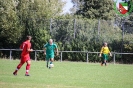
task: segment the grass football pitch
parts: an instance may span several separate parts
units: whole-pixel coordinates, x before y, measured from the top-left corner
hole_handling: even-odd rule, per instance
[[[108,64],[108,66],[100,66],[100,63],[96,63],[70,62],[54,62],[54,65],[55,67],[51,69],[46,68],[46,62],[44,61],[32,61],[30,72],[30,77],[25,77],[25,68],[26,64],[25,63],[19,71],[17,76],[12,75],[12,74],[19,62],[19,60],[12,60],[12,61],[4,59],[0,59],[0,88],[133,88],[133,65],[126,65],[118,64],[112,65],[114,64]]]

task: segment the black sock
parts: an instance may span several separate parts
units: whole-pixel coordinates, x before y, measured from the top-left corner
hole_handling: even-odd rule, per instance
[[[104,64],[104,61],[102,61],[102,64]]]

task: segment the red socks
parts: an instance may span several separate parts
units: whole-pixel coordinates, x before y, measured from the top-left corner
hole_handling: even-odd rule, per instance
[[[13,74],[17,74],[17,71],[22,67],[23,63],[20,63],[17,67]],[[26,74],[28,74],[29,73],[30,65],[31,64],[27,64],[26,67]]]
[[[26,74],[28,74],[29,73],[30,65],[31,64],[27,64],[26,67]]]

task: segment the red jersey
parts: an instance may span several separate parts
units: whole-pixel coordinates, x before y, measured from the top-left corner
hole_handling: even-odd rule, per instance
[[[28,41],[23,42],[20,47],[20,49],[22,49],[21,57],[22,56],[29,57],[30,56],[29,53],[28,49],[32,48],[31,47],[31,45],[30,41],[26,40]]]

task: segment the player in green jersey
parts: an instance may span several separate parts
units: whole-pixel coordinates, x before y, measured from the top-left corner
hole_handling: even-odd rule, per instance
[[[54,44],[52,39],[49,39],[49,42],[44,45],[44,55],[46,55],[47,67],[51,68],[49,66],[49,61],[50,61],[50,64],[53,64],[53,61],[54,61],[54,51],[56,52],[56,55],[58,55],[58,48],[57,48],[57,45],[55,43]],[[56,51],[55,51],[56,50]]]

